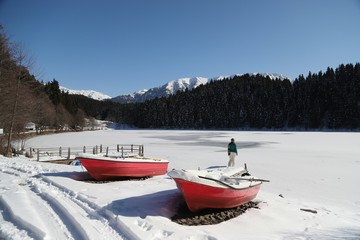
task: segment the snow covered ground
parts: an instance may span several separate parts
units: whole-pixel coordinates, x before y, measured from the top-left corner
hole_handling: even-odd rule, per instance
[[[40,162],[18,157],[9,159],[0,156],[0,239],[163,239],[215,240],[226,239],[360,239],[360,189],[357,185],[360,181],[360,133],[308,132],[254,132],[232,131],[170,131],[148,130],[109,130],[74,133],[67,133],[35,137],[27,141],[26,147],[58,147],[125,144],[145,144],[145,156],[166,158],[170,161],[169,170],[173,168],[193,169],[227,165],[226,147],[231,137],[235,138],[239,152],[236,164],[241,165],[246,163],[252,175],[272,181],[263,184],[256,200],[260,202],[260,209],[251,209],[236,218],[212,226],[184,226],[170,221],[177,207],[183,200],[173,180],[166,175],[154,177],[141,181],[119,181],[97,184],[80,180],[88,178],[87,171],[80,166],[74,166]],[[316,214],[299,210],[301,209],[317,210]]]

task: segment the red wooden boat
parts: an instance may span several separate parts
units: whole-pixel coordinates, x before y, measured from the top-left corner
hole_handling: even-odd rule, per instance
[[[124,157],[108,156],[92,154],[79,153],[76,158],[86,168],[88,172],[94,179],[99,180],[111,180],[123,177],[144,177],[160,175],[166,174],[169,161],[166,160],[153,158],[147,158],[140,156],[132,156]]]
[[[250,176],[245,168],[225,167],[219,167],[202,170],[172,170],[167,174],[174,179],[178,188],[182,193],[185,199],[187,205],[190,211],[195,212],[207,208],[231,208],[242,205],[254,199],[259,192],[261,183],[267,181]]]

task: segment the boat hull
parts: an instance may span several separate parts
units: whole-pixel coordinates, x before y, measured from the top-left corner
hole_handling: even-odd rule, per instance
[[[174,178],[175,181],[178,188],[182,193],[184,197],[188,207],[190,211],[195,212],[207,208],[231,208],[239,206],[251,201],[256,197],[260,189],[260,184],[259,184],[241,189],[237,189],[218,187],[211,186],[190,181],[179,178]]]
[[[120,178],[125,177],[148,177],[166,174],[168,165],[168,161],[152,160],[147,159],[141,160],[130,158],[121,159],[117,160],[108,160],[92,158],[88,156],[78,156],[77,158],[81,163],[87,170],[90,175],[96,180],[111,180]]]

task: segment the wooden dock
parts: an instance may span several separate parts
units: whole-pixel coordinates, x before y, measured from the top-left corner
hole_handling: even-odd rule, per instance
[[[115,153],[121,157],[124,157],[130,155],[135,155],[144,156],[144,146],[142,145],[128,144],[130,145],[122,145],[118,144],[109,146],[105,146],[101,144],[101,145],[92,146],[72,147],[65,147],[59,146],[61,147],[41,148],[29,148],[26,152],[26,156],[30,158],[36,158],[37,161],[50,162],[56,162],[64,164],[69,163],[75,159],[78,153],[82,153],[101,154],[103,153],[107,155],[113,153]]]

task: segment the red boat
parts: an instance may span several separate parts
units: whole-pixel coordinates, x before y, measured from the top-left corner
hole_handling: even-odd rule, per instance
[[[258,179],[248,174],[246,168],[224,167],[218,167],[202,170],[172,170],[167,174],[174,179],[178,188],[182,193],[185,199],[187,205],[190,211],[195,212],[207,208],[231,208],[242,205],[254,199],[257,195],[260,189],[261,182],[268,182],[268,180]]]
[[[166,174],[169,161],[166,160],[153,158],[147,158],[140,156],[132,156],[124,157],[108,156],[92,154],[79,153],[76,158],[87,170],[92,177],[97,180],[111,180],[123,177],[146,177]]]

